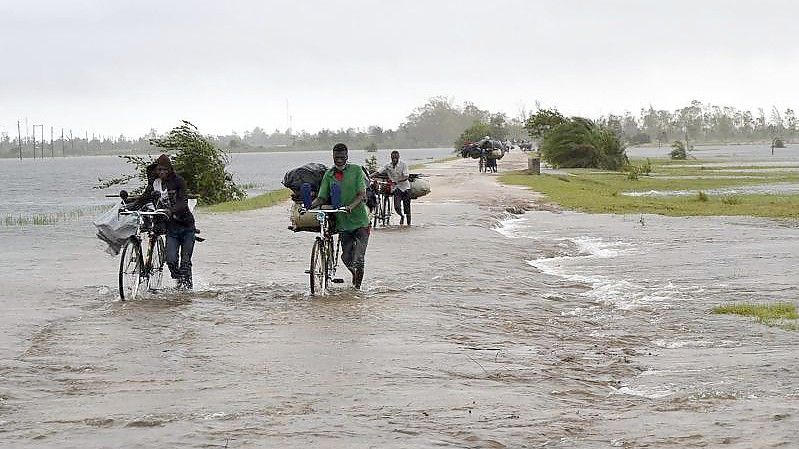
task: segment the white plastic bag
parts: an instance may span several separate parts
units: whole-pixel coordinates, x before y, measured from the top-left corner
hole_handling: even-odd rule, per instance
[[[430,183],[427,180],[416,177],[414,180],[410,181],[411,186],[410,191],[410,199],[417,199],[430,193],[431,189]]]
[[[118,212],[122,205],[116,205],[96,218],[93,222],[97,229],[97,237],[104,242],[108,244],[107,252],[113,255],[117,255],[125,242],[130,236],[135,234],[138,228],[137,218],[132,215],[120,215]]]

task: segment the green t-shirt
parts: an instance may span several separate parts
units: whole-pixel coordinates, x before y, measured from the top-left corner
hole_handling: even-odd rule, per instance
[[[327,170],[324,175],[317,196],[330,203],[330,194],[333,183],[339,184],[341,193],[341,206],[346,206],[352,203],[359,192],[365,192],[366,185],[362,168],[357,165],[348,163],[342,171],[334,167]],[[364,227],[368,227],[370,222],[364,200],[349,213],[342,213],[336,214],[336,228],[340,231],[349,231]]]

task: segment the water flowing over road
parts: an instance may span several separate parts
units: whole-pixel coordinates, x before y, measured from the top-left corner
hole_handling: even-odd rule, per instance
[[[799,334],[740,318],[709,313],[713,306],[735,301],[796,301],[797,222],[733,217],[676,218],[657,216],[591,215],[560,211],[525,189],[496,185],[495,175],[477,173],[476,161],[458,160],[427,167],[434,192],[414,203],[414,227],[372,230],[363,292],[336,286],[329,295],[310,297],[306,275],[313,235],[286,231],[288,205],[234,214],[198,213],[198,222],[208,240],[196,247],[196,292],[168,289],[134,301],[118,302],[115,289],[117,260],[105,254],[86,220],[49,226],[0,228],[2,283],[0,329],[0,446],[17,448],[286,447],[367,448],[448,447],[467,448],[570,447],[792,447],[799,422],[799,362],[795,356]],[[500,171],[524,165],[524,157],[513,152],[500,162]]]

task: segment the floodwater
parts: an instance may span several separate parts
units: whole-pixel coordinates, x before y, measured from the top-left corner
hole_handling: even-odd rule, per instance
[[[131,189],[138,186],[136,179],[131,185],[117,186],[107,189],[94,189],[100,184],[99,179],[112,179],[132,172],[134,167],[118,156],[88,156],[82,157],[31,159],[0,159],[0,219],[6,216],[25,217],[40,214],[62,213],[84,209],[94,210],[112,204],[104,195],[118,193],[121,188]],[[238,184],[247,186],[249,194],[257,194],[281,188],[284,172],[309,162],[319,162],[331,165],[331,157],[329,151],[293,151],[289,152],[246,153],[231,153],[228,169]],[[401,149],[402,157],[410,164],[425,162],[451,154],[453,150],[446,148]],[[352,150],[349,157],[352,162],[362,164],[366,157],[375,154],[381,164],[388,163],[391,153],[384,149],[372,154],[361,150]]]
[[[799,360],[795,357],[799,334],[736,317],[710,314],[711,307],[735,301],[796,301],[799,244],[796,222],[741,218],[590,215],[552,210],[521,189],[495,186],[492,174],[478,174],[472,160],[459,160],[428,169],[434,193],[414,203],[414,227],[373,230],[367,255],[367,272],[362,293],[340,286],[326,296],[309,297],[306,270],[314,235],[287,231],[287,205],[236,214],[198,214],[198,222],[208,240],[196,246],[196,292],[167,290],[128,303],[116,300],[116,259],[106,255],[86,227],[66,224],[32,227],[0,227],[2,285],[0,339],[0,446],[18,448],[286,447],[365,448],[451,447],[456,448],[793,447],[799,419]],[[500,162],[500,171],[525,161],[512,152]],[[520,216],[503,212],[508,208],[532,209]]]
[[[772,183],[768,184],[739,186],[708,189],[701,190],[705,193],[711,195],[742,195],[761,194],[782,195],[795,194],[799,193],[799,184],[793,183]],[[622,192],[622,195],[638,197],[667,197],[694,196],[698,194],[699,190],[650,190],[648,191],[634,191]],[[714,179],[719,179],[719,177],[714,177]],[[736,177],[735,179],[739,179],[742,177]]]

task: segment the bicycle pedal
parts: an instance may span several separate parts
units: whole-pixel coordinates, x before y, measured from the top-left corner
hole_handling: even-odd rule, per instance
[[[340,278],[334,278],[333,277],[332,282],[335,283],[339,284],[344,283],[344,279]]]

